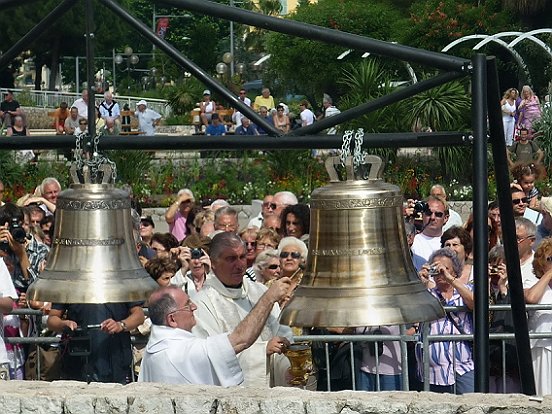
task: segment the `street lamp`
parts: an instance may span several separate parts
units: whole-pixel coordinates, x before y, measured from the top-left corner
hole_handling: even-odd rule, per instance
[[[123,51],[124,57],[120,54],[115,54],[115,50],[113,50],[113,56],[114,66],[113,64],[114,89],[116,88],[115,77],[115,64],[119,65],[122,64],[126,57],[127,67],[126,69],[127,73],[128,84],[127,88],[130,89],[130,72],[131,70],[130,65],[134,66],[139,63],[139,55],[135,54],[131,46],[126,46]]]

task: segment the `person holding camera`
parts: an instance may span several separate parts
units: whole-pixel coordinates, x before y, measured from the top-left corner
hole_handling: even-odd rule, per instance
[[[429,266],[422,269],[419,273],[420,280],[428,287],[429,292],[441,302],[443,306],[465,306],[468,310],[461,310],[447,311],[444,317],[434,321],[422,323],[420,329],[422,337],[425,331],[424,326],[429,323],[429,335],[444,335],[473,334],[473,321],[472,310],[474,305],[473,290],[473,285],[467,285],[461,282],[462,264],[455,252],[449,248],[443,248],[434,252],[429,258],[428,262]],[[462,394],[474,391],[474,365],[472,357],[472,346],[470,341],[448,341],[430,342],[427,354],[421,346],[424,341],[420,340],[416,347],[416,356],[419,380],[424,381],[424,358],[429,358],[429,376],[430,392],[451,393]],[[434,281],[435,287],[430,287],[430,280]]]
[[[176,285],[182,288],[193,301],[202,288],[211,269],[211,261],[209,257],[209,245],[211,240],[207,237],[196,235],[191,235],[184,240],[181,246],[171,249],[171,256],[178,262],[177,264],[180,268],[173,277],[171,281],[171,285]]]
[[[7,203],[0,208],[0,248],[1,254],[11,265],[10,271],[15,288],[20,292],[25,292],[32,281],[35,279],[39,272],[39,266],[32,266],[26,247],[28,241],[27,237],[27,233],[23,227],[24,219],[23,209],[12,203]],[[33,260],[33,262],[40,263],[40,260]]]

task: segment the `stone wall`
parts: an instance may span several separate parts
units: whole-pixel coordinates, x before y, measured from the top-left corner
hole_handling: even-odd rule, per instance
[[[54,130],[53,124],[54,120],[53,118],[48,116],[48,112],[53,112],[53,109],[49,108],[35,107],[21,107],[25,114],[27,125],[29,129],[50,129]]]
[[[87,384],[75,382],[58,381],[53,383],[24,381],[0,382],[0,405],[3,414],[109,414],[113,413],[138,414],[264,414],[377,414],[381,413],[406,414],[485,414],[489,413],[512,414],[552,413],[552,398],[548,397],[538,400],[522,395],[469,394],[462,396],[446,394],[395,392],[370,393],[366,392],[312,392],[289,388],[260,389],[252,388],[227,388],[204,386],[183,386],[135,383],[125,386],[114,384]]]

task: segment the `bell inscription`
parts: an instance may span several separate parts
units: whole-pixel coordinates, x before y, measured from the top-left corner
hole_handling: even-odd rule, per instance
[[[65,210],[81,211],[100,210],[108,210],[131,209],[131,204],[130,199],[122,199],[100,200],[86,200],[86,201],[66,199],[58,199],[57,204],[57,208]]]
[[[324,210],[331,210],[336,209],[340,210],[345,209],[375,208],[401,206],[403,200],[402,196],[389,196],[391,197],[371,198],[347,199],[332,200],[330,199],[311,199],[311,208],[316,208]]]

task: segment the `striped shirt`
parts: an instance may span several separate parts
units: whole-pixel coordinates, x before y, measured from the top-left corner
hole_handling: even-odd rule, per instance
[[[445,386],[454,384],[456,375],[460,376],[475,369],[472,357],[471,343],[468,341],[460,341],[456,342],[448,341],[442,342],[429,342],[429,380],[430,384]],[[428,322],[430,335],[438,335],[473,334],[473,317],[471,312],[461,311],[452,311],[447,313],[445,317],[434,321]],[[445,300],[437,288],[429,289],[430,293],[442,302],[444,306],[464,306],[463,299],[455,288],[451,300]],[[420,346],[416,348],[417,369],[419,378],[423,380],[423,348]],[[467,286],[470,290],[473,290],[473,285],[469,284]],[[423,333],[423,325],[421,331]]]

